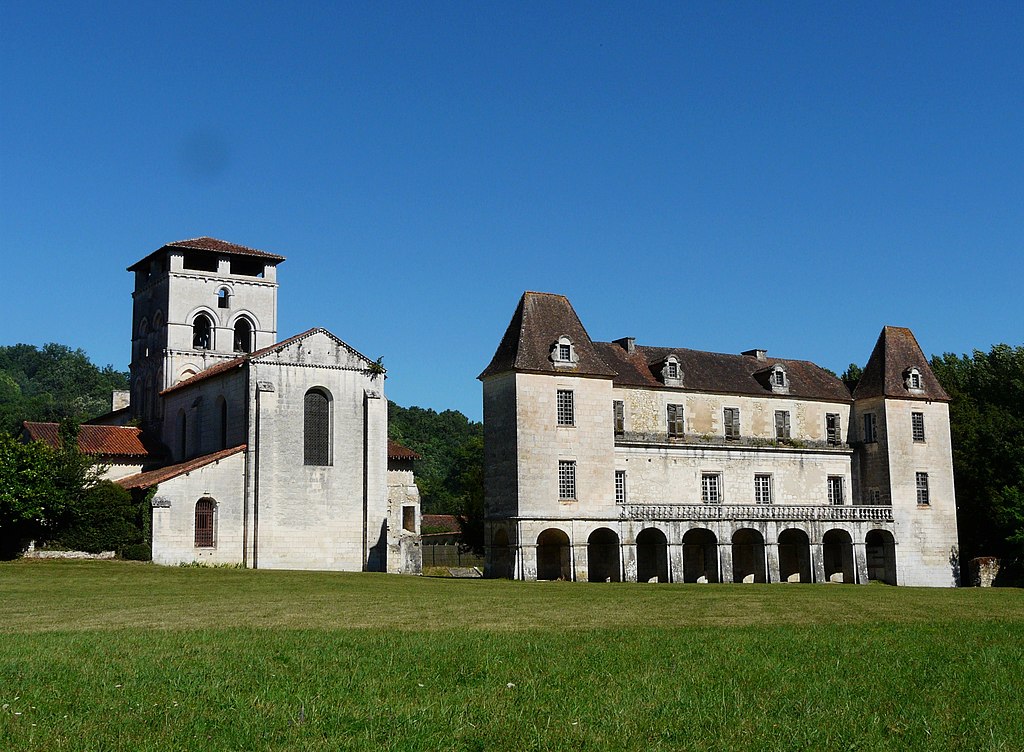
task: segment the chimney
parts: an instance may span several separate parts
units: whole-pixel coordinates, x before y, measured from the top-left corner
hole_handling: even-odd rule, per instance
[[[762,361],[766,360],[767,350],[763,349],[750,349],[752,350],[743,351],[741,354],[745,356],[753,357],[757,359]]]
[[[613,343],[618,345],[628,353],[633,353],[635,350],[635,337],[627,337],[625,338],[621,338],[613,341]]]

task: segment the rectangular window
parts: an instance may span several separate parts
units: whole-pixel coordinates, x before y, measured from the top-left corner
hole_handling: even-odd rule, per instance
[[[928,472],[916,472],[916,482],[917,502],[919,506],[926,506],[930,505],[929,493]]]
[[[740,416],[738,408],[724,408],[724,434],[726,439],[733,440],[740,438]]]
[[[790,411],[775,411],[775,425],[776,439],[789,439],[791,434],[790,415]]]
[[[571,357],[571,346],[568,344],[560,344],[558,349],[559,359],[561,361],[566,362],[570,361]]]
[[[868,491],[868,498],[869,504],[874,505],[881,505],[881,494],[879,488],[870,488]]]
[[[570,390],[557,390],[557,425],[562,426],[574,426],[574,415],[573,392]]]
[[[678,364],[672,360],[667,363],[667,372],[668,378],[673,379],[678,379]]]
[[[913,440],[917,442],[925,442],[924,414],[921,412],[912,412],[912,426]]]
[[[772,503],[772,487],[770,474],[755,474],[754,479],[754,499],[756,504],[768,504]]]
[[[575,469],[576,462],[574,461],[560,460],[558,464],[558,487],[560,500],[574,500],[576,496]]]
[[[701,491],[703,503],[709,504],[714,503],[720,503],[722,499],[721,488],[721,478],[720,474],[714,473],[702,473]]]
[[[829,444],[834,445],[841,444],[840,414],[830,413],[826,415],[826,439]]]
[[[403,506],[403,530],[411,532],[415,532],[415,506]]]
[[[615,473],[615,500],[617,504],[624,504],[626,500],[626,471],[617,470]]]
[[[624,402],[617,400],[613,402],[613,414],[614,432],[616,435],[620,435],[624,434]]]
[[[828,476],[827,482],[828,484],[828,503],[831,505],[840,505],[844,504],[844,497],[843,490],[844,480],[842,476]]]
[[[668,437],[673,437],[680,438],[684,436],[684,412],[683,405],[671,404],[667,406]]]
[[[863,417],[863,425],[864,429],[863,436],[863,441],[866,443],[872,443],[876,441],[876,417],[874,413],[866,413]]]

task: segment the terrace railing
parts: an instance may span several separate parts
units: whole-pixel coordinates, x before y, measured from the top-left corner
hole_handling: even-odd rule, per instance
[[[832,505],[721,504],[625,504],[620,506],[620,515],[623,519],[646,520],[698,520],[702,521],[725,520],[753,520],[863,522],[893,522],[892,508],[888,506]]]

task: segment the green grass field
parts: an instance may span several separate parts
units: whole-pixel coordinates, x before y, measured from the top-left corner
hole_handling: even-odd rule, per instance
[[[0,750],[546,749],[939,750],[1024,750],[1024,590],[904,590],[880,586],[570,584],[438,579],[374,575],[173,568],[118,562],[24,562],[0,564]]]

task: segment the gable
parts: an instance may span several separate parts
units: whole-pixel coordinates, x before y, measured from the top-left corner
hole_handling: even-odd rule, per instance
[[[259,363],[280,363],[294,365],[312,365],[351,369],[366,369],[372,364],[371,360],[325,329],[313,329],[303,335],[289,339],[278,345],[267,348],[253,355],[252,360]]]

